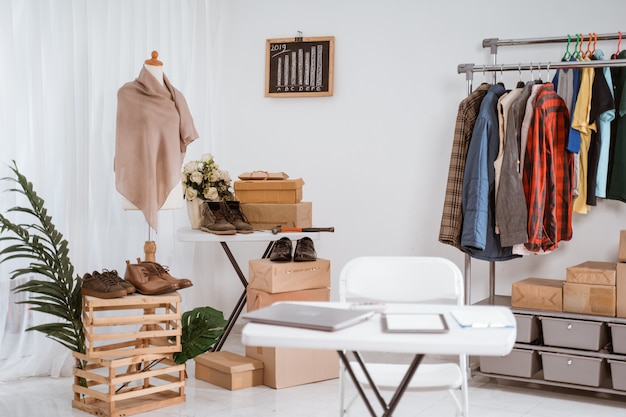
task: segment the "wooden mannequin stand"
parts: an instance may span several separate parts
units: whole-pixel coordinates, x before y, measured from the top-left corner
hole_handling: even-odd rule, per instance
[[[149,240],[144,243],[144,261],[149,262],[156,262],[155,254],[156,252],[156,242],[154,241]]]

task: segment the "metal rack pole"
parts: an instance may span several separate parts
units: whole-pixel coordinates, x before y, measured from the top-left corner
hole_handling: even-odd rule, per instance
[[[489,47],[492,55],[497,54],[497,48],[500,46],[512,46],[538,44],[559,43],[568,42],[568,36],[531,38],[511,39],[488,38],[482,40],[482,46],[485,48]],[[596,34],[595,38],[596,41],[611,40],[618,40],[622,38],[622,32],[616,32],[618,33]],[[569,41],[576,37],[576,32],[572,35],[569,35]]]

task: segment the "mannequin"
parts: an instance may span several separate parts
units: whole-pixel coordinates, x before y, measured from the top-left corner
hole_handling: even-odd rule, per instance
[[[144,67],[148,72],[154,76],[161,86],[165,88],[163,67],[163,63],[157,59],[158,55],[158,51],[152,51],[151,58],[144,61]],[[170,192],[166,200],[159,210],[178,209],[183,207],[183,192],[182,183],[179,182]],[[139,210],[139,208],[131,202],[122,196],[123,200],[122,205],[123,210]]]
[[[156,243],[151,240],[152,231],[157,229],[157,210],[182,208],[184,203],[182,184],[180,180],[180,170],[187,144],[198,137],[188,108],[181,93],[174,88],[164,75],[162,62],[158,60],[158,51],[152,51],[151,59],[145,60],[142,71],[135,81],[125,84],[118,92],[118,124],[116,134],[116,155],[114,167],[116,174],[116,187],[122,196],[122,209],[127,210],[141,210],[145,215],[149,228],[149,237],[144,246],[145,260],[155,262]],[[141,178],[145,174],[152,178],[148,184],[159,184],[158,193],[154,194],[156,188],[143,186],[134,179]],[[146,146],[161,149],[155,160],[154,153],[143,153]],[[153,177],[154,167],[165,176]],[[134,111],[138,108],[151,109],[148,111]],[[151,79],[157,80],[159,87]],[[135,204],[128,199],[132,197]]]

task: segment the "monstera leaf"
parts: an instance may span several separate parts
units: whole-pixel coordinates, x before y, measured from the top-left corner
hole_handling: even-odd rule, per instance
[[[174,353],[174,361],[179,364],[182,364],[198,355],[208,351],[219,339],[224,332],[224,327],[227,323],[223,316],[222,312],[208,306],[204,307],[199,307],[182,314],[182,333],[181,337],[182,351]]]

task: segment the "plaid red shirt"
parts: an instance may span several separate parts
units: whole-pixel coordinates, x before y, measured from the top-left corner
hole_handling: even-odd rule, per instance
[[[541,249],[548,251],[557,249],[559,241],[572,239],[572,182],[574,174],[574,161],[572,153],[565,149],[570,125],[568,108],[562,98],[556,94],[551,83],[542,86],[537,94],[533,118],[528,134],[528,139],[522,176],[525,196],[528,208],[528,230],[529,240],[525,245],[528,250],[537,252]]]

